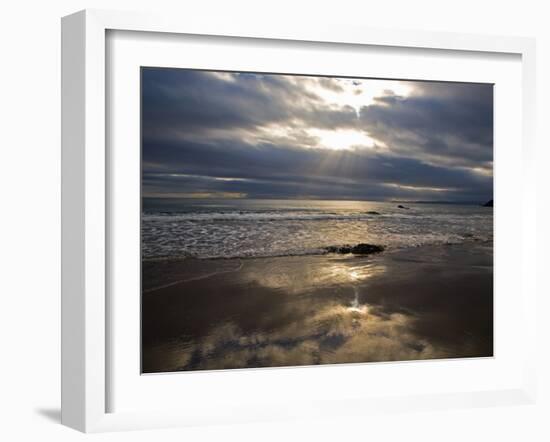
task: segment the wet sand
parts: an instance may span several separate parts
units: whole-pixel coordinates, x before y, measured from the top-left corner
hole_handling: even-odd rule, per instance
[[[472,243],[468,244],[422,247],[367,256],[340,255],[218,260],[143,261],[142,330],[142,369],[143,373],[258,367],[266,367],[467,357],[487,357],[493,355],[493,277],[492,244]]]

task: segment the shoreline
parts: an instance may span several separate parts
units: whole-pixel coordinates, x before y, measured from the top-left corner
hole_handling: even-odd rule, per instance
[[[158,262],[163,261],[183,261],[188,260],[211,261],[234,260],[244,260],[263,259],[293,257],[300,257],[334,255],[345,255],[346,253],[335,252],[331,249],[355,247],[364,243],[346,244],[327,246],[311,251],[306,251],[303,253],[286,253],[267,255],[245,255],[202,257],[182,255],[147,257],[142,257],[142,263]],[[493,243],[493,239],[485,239],[470,237],[460,242],[432,243],[404,246],[400,246],[369,243],[369,245],[383,248],[382,253],[392,253],[399,252],[411,249],[415,250],[417,249],[435,247],[451,247],[456,246],[458,247],[470,245],[483,245],[492,247]],[[349,252],[347,255],[352,256],[361,256],[362,254],[356,254]],[[362,255],[369,255],[370,253]]]

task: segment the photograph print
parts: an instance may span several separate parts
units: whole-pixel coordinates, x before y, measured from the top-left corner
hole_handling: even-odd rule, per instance
[[[493,84],[337,77],[141,67],[141,372],[147,373],[483,357],[493,357]]]

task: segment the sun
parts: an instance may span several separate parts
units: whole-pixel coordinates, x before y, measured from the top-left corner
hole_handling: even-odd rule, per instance
[[[371,148],[375,145],[375,141],[364,132],[350,129],[333,130],[317,129],[308,129],[307,131],[309,135],[315,137],[319,140],[317,147],[334,150],[351,150],[355,148],[360,148],[364,147]]]

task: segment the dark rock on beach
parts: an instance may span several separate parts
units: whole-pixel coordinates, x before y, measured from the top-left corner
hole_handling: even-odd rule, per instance
[[[365,214],[372,215],[380,215],[380,213],[376,211],[368,211],[364,213],[367,213]]]
[[[369,254],[382,252],[385,247],[377,245],[362,243],[352,246],[348,245],[340,246],[331,246],[326,248],[328,253],[349,254],[351,253],[361,255],[365,255]]]
[[[384,247],[382,246],[363,243],[361,243],[356,245],[356,246],[352,248],[352,253],[357,254],[365,254],[378,253],[383,251]]]
[[[491,200],[489,201],[484,204],[483,203],[483,207],[493,207],[493,200]]]
[[[401,209],[407,209],[408,211],[409,207],[406,207],[402,205],[398,205],[397,207]]]

